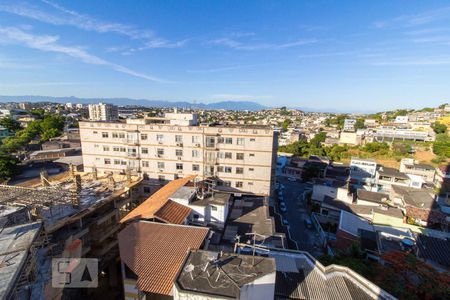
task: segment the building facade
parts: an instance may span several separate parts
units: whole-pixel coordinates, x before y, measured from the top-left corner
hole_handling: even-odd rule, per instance
[[[97,104],[90,104],[88,105],[89,115],[89,119],[95,121],[113,121],[118,120],[118,111],[117,107],[111,104],[108,104],[101,103]]]
[[[152,123],[157,120],[143,119],[134,119],[127,122],[80,122],[80,131],[85,171],[92,171],[120,173],[128,169],[136,172],[149,179],[157,179],[162,181],[171,180],[191,175],[197,175],[198,179],[203,181],[208,180],[218,189],[241,193],[249,193],[263,195],[270,195],[272,180],[275,172],[277,141],[276,135],[270,127],[264,126],[204,125],[193,125],[192,119],[187,120],[183,119],[182,125],[174,118],[164,120],[158,119],[158,123]]]

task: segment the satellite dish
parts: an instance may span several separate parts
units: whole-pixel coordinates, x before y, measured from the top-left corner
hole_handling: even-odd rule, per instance
[[[189,273],[193,271],[195,269],[194,265],[190,264],[186,265],[188,266],[185,266],[184,270],[185,272],[189,272]]]

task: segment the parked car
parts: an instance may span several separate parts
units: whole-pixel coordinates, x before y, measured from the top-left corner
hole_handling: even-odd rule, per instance
[[[295,182],[296,180],[296,179],[292,177],[288,177],[288,181]]]
[[[308,218],[304,220],[304,223],[307,228],[313,228],[313,225],[310,219]]]

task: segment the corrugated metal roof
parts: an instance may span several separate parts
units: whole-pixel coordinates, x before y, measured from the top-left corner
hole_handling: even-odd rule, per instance
[[[177,191],[181,187],[185,185],[190,181],[197,177],[194,175],[174,180],[170,182],[161,188],[153,194],[146,200],[127,215],[119,221],[122,223],[132,219],[147,218],[152,218],[157,211],[168,201],[169,197]]]
[[[166,295],[170,295],[171,293],[174,280],[188,253],[189,249],[196,249],[200,248],[209,231],[209,228],[158,223],[143,221],[139,221],[130,224],[118,234],[120,255],[122,261],[138,276],[137,283],[137,288],[142,291]]]

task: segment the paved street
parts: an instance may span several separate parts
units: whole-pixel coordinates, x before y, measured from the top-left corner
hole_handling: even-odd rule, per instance
[[[287,209],[287,212],[281,214],[289,221],[289,229],[291,234],[291,238],[296,241],[300,250],[307,251],[317,257],[322,254],[322,248],[315,246],[319,244],[318,239],[318,234],[314,228],[307,228],[304,220],[309,218],[306,205],[306,201],[303,201],[303,194],[308,184],[297,182],[292,182],[282,177],[276,180],[285,186],[283,194]]]

